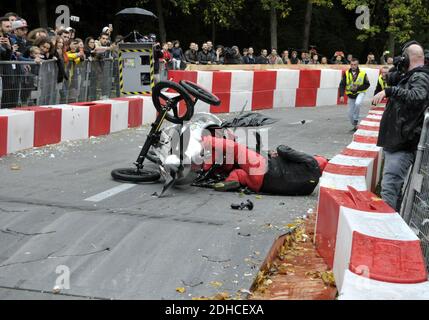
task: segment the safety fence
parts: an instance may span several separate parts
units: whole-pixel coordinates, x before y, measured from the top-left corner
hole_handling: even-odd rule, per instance
[[[23,106],[48,105],[89,101],[116,97],[120,97],[119,80],[119,63],[117,59],[101,59],[92,61],[85,61],[78,63],[71,61],[64,66],[65,72],[65,78],[59,74],[60,61],[54,60],[43,61],[39,64],[31,61],[0,61],[0,108],[13,108]]]
[[[421,240],[422,249],[426,260],[427,265],[429,265],[429,109],[426,113],[424,124],[412,174],[409,181],[409,190],[408,190],[402,212],[402,216]]]

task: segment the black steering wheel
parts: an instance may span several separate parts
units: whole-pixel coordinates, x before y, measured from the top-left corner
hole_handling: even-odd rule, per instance
[[[180,80],[180,85],[193,96],[197,99],[201,100],[202,101],[211,105],[218,106],[221,104],[221,100],[216,96],[208,91],[206,89],[195,83],[187,80],[182,80],[181,82]]]
[[[155,85],[152,91],[152,100],[157,111],[160,113],[164,112],[166,107],[174,113],[168,112],[164,119],[175,124],[181,124],[185,121],[189,121],[193,117],[194,111],[194,107],[195,103],[185,88],[178,84],[174,82],[170,81],[162,81]],[[179,114],[178,103],[183,100],[186,105],[186,112],[182,115]]]

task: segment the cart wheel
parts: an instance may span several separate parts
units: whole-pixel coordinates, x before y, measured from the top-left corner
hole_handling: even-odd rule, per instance
[[[139,170],[135,168],[124,168],[122,169],[116,169],[111,172],[113,179],[121,181],[132,182],[154,182],[159,180],[161,176],[159,172],[155,170],[146,169],[146,168]]]
[[[170,106],[171,110],[165,117],[166,120],[175,124],[181,124],[185,121],[190,121],[194,113],[194,102],[191,97],[185,89],[180,85],[174,82],[170,81],[162,81],[155,85],[155,86],[152,90],[152,97],[153,103],[157,111],[160,113],[168,106]],[[183,100],[186,106],[186,111],[183,115],[179,115],[179,102]]]

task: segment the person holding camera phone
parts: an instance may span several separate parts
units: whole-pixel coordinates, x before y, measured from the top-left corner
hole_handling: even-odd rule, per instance
[[[425,64],[424,48],[415,40],[404,45],[402,49],[402,56],[396,59],[395,69],[389,75],[389,81],[392,86],[381,91],[373,98],[373,104],[378,105],[385,97],[389,98],[386,108],[381,121],[377,146],[383,147],[384,155],[384,166],[381,195],[384,201],[399,212],[401,208],[402,190],[403,185],[410,168],[414,162],[424,120],[424,114],[429,105],[429,66]]]

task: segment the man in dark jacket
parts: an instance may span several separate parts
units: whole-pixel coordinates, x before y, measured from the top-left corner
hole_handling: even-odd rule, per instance
[[[209,53],[207,43],[204,43],[202,47],[202,52],[201,50],[198,54],[198,60],[199,64],[207,65],[208,64],[212,64],[214,60],[214,58],[210,52]]]
[[[220,169],[222,173],[226,173],[227,177],[224,181],[215,185],[214,189],[218,191],[230,191],[235,190],[241,187],[246,187],[255,192],[258,192],[277,195],[300,196],[309,195],[314,191],[318,184],[323,171],[328,162],[325,158],[317,156],[314,157],[298,151],[283,145],[279,146],[276,151],[271,151],[268,157],[266,157],[246,147],[246,146],[231,140],[208,136],[203,138],[204,149],[208,151],[213,156],[213,160],[221,158],[230,160],[232,163],[224,164]],[[211,164],[206,164],[203,169],[208,170],[211,168]]]
[[[268,53],[266,49],[262,49],[261,51],[261,55],[260,56],[256,58],[256,64],[269,64]]]
[[[358,59],[353,58],[350,65],[350,69],[346,71],[344,75],[340,84],[340,102],[343,103],[344,101],[344,95],[345,93],[348,97],[349,117],[350,121],[353,126],[352,132],[357,131],[357,126],[359,121],[360,115],[360,109],[363,103],[366,92],[370,86],[370,81],[369,83],[368,77],[365,71],[359,69],[359,63]]]
[[[387,105],[381,121],[378,142],[378,146],[383,147],[385,160],[384,167],[381,196],[391,207],[399,211],[401,207],[401,195],[404,182],[409,170],[415,159],[415,155],[420,137],[424,118],[424,113],[429,105],[429,67],[424,65],[425,61],[423,48],[418,44],[412,44],[403,48],[403,56],[408,55],[409,59],[405,64],[403,68],[404,74],[397,85],[387,88],[379,93],[374,97],[373,104],[378,104],[386,97],[390,99]]]
[[[195,43],[191,43],[189,48],[185,53],[185,58],[187,63],[194,64],[198,64],[198,53],[196,49],[196,45]]]

